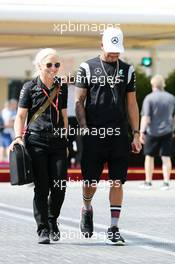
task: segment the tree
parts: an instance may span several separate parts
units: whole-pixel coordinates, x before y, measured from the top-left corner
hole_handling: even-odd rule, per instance
[[[173,70],[168,76],[165,81],[166,85],[166,91],[167,91],[173,94],[174,96],[175,94],[175,70]]]
[[[151,92],[151,86],[149,77],[146,76],[146,75],[141,68],[137,67],[135,71],[136,75],[136,86],[137,90],[136,90],[138,106],[139,106],[139,110],[141,111],[143,101],[146,95]]]

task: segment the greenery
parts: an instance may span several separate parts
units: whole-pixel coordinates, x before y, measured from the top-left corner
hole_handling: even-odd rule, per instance
[[[139,108],[139,111],[141,111],[143,101],[146,95],[150,93],[151,91],[151,86],[149,77],[146,76],[146,75],[140,67],[137,67],[135,71],[136,75],[136,80],[137,94],[136,92],[137,96],[137,100]]]
[[[166,83],[166,91],[167,91],[173,94],[174,96],[175,94],[175,70],[173,70],[167,77],[165,81]]]
[[[143,101],[145,97],[145,96],[151,92],[151,88],[150,79],[140,67],[137,67],[135,71],[136,75],[136,79],[137,95],[137,100],[139,108],[139,111],[141,111]],[[165,90],[175,95],[175,70],[173,70],[167,77],[165,80],[166,85]]]

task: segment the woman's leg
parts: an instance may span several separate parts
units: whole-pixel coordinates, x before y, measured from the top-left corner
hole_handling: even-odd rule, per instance
[[[62,157],[61,157],[56,154],[49,157],[49,175],[50,187],[49,206],[48,210],[49,216],[49,221],[52,222],[56,222],[56,221],[59,216],[62,205],[64,200],[66,188],[67,174],[67,159],[66,154]]]
[[[49,229],[48,222],[48,203],[49,187],[48,166],[48,159],[47,155],[41,148],[32,146],[29,148],[29,152],[32,158],[33,171],[34,175],[34,185],[35,183],[34,192],[33,207],[34,211],[34,215],[37,225],[37,231],[39,235],[43,229]]]

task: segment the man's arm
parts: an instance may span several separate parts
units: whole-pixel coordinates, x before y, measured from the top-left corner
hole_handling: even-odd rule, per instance
[[[146,129],[148,125],[150,122],[150,117],[145,115],[143,115],[141,119],[140,128],[140,140],[142,144],[145,144],[145,135]]]
[[[148,125],[151,121],[151,117],[150,119],[151,113],[151,102],[149,98],[149,96],[145,97],[145,98],[143,102],[141,114],[142,116],[140,126],[140,140],[142,144],[145,144],[145,133]]]
[[[134,92],[128,92],[127,95],[127,107],[129,120],[133,133],[133,135],[132,150],[135,153],[139,153],[142,147],[139,138],[139,112],[136,97],[136,93]]]
[[[150,117],[145,115],[143,115],[141,119],[140,129],[140,133],[141,133],[145,134],[146,130],[147,127],[150,122]]]
[[[76,86],[75,91],[75,111],[77,120],[80,126],[80,128],[87,128],[86,119],[85,109],[84,105],[87,95],[87,89],[83,88],[77,88]]]
[[[134,131],[138,131],[139,129],[139,113],[136,97],[136,93],[134,92],[129,92],[127,95],[127,106],[129,121],[133,132]]]

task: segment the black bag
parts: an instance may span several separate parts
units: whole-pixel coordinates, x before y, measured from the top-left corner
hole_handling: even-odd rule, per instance
[[[20,144],[15,144],[13,150],[14,151],[10,151],[10,177],[11,185],[22,185],[30,183],[34,182],[33,181],[32,160],[24,146]]]

